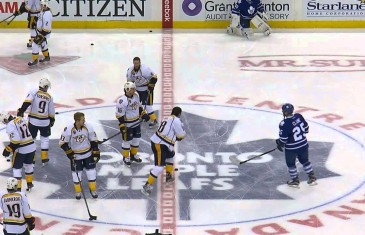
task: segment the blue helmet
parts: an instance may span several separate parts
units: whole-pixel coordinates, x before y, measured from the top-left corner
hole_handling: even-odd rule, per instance
[[[282,107],[282,113],[287,115],[291,115],[294,111],[294,107],[293,105],[289,103],[285,103]]]

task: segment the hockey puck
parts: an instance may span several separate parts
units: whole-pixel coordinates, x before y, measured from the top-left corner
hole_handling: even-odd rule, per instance
[[[89,44],[92,46],[95,44],[93,43]]]
[[[149,32],[154,32],[151,30],[149,30]]]
[[[178,168],[173,169],[176,171],[178,171]]]

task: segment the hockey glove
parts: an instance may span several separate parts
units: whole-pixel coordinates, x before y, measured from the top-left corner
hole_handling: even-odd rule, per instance
[[[100,159],[100,153],[99,149],[94,149],[92,152],[92,156],[96,164],[97,162],[98,164],[98,162]]]
[[[27,225],[28,223],[28,228],[30,231],[34,229],[35,227],[35,217],[32,216],[31,218],[25,218]]]
[[[24,112],[20,109],[18,109],[17,112],[17,117],[24,117]]]
[[[25,6],[25,2],[22,2],[18,10],[13,13],[13,17],[14,15],[15,17],[18,16],[27,11]]]
[[[38,44],[36,45],[41,45],[44,40],[45,42],[45,36],[41,34],[37,34],[37,35],[34,40],[34,43]]]
[[[145,109],[144,111],[141,107],[140,110],[140,117],[142,120],[142,121],[146,122],[150,120],[150,118]]]
[[[151,82],[148,86],[148,89],[151,94],[154,90],[155,84],[151,84]]]
[[[73,151],[71,150],[73,149],[68,149],[70,150],[65,151],[67,157],[72,161],[76,160],[75,159],[75,156]]]
[[[14,152],[14,150],[8,145],[4,148],[2,156],[3,155],[5,157],[9,157],[12,152]]]
[[[282,152],[283,152],[283,149],[285,145],[279,140],[281,139],[276,139],[277,149]]]
[[[50,117],[50,127],[53,127],[55,122],[55,118]]]

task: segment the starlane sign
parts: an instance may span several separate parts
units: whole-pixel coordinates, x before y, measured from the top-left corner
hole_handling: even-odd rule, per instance
[[[335,18],[348,19],[361,18],[365,18],[365,5],[364,1],[356,0],[343,0],[339,1],[325,0],[304,0],[303,2],[304,18]]]
[[[242,56],[238,57],[238,65],[242,71],[252,71],[275,72],[354,72],[365,71],[365,56],[355,55],[261,55],[259,56]]]

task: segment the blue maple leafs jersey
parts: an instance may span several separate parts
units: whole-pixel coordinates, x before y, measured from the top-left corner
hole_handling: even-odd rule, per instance
[[[279,133],[280,141],[285,144],[285,149],[292,150],[298,149],[307,145],[306,133],[308,133],[309,129],[308,123],[305,120],[301,114],[297,113],[296,113],[292,116],[287,118],[280,122],[279,127]]]
[[[233,4],[232,10],[232,14],[240,15],[243,19],[252,19],[257,13],[258,12],[264,12],[264,7],[260,0],[238,0],[237,2]]]

